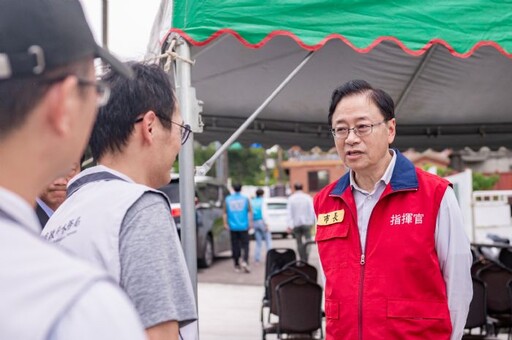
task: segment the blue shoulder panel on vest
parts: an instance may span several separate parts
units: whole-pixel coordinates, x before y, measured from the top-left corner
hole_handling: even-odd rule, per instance
[[[344,192],[350,185],[350,175],[348,171],[347,173],[340,178],[337,183],[334,187],[330,194],[331,195],[341,196]]]
[[[418,188],[418,181],[415,166],[404,156],[397,150],[393,149],[396,155],[396,161],[390,183],[391,187],[393,191],[410,189],[414,189]],[[348,172],[340,178],[329,195],[341,196],[350,185],[350,174]]]
[[[418,188],[418,181],[415,167],[411,161],[410,161],[397,150],[395,148],[394,150],[397,156],[395,165],[391,179],[390,184],[393,191],[410,189],[414,189]]]

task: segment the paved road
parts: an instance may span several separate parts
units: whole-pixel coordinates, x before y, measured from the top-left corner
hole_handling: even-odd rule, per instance
[[[255,265],[253,260],[254,252],[255,242],[253,239],[250,243],[250,261],[251,273],[237,273],[234,271],[234,267],[230,252],[226,252],[222,257],[218,258],[210,268],[198,270],[198,282],[205,283],[217,283],[241,285],[250,285],[263,286],[264,282],[265,265],[263,261],[260,265]],[[295,239],[291,238],[284,239],[277,237],[272,240],[272,248],[293,248],[296,252],[296,244]],[[312,246],[310,249],[310,254],[309,263],[318,267],[319,264],[316,247]],[[263,249],[262,253],[264,254],[267,250]],[[263,260],[266,256],[262,256]]]

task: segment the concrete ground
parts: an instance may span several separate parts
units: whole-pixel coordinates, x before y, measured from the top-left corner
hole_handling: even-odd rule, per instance
[[[233,262],[228,253],[224,257],[218,258],[210,268],[199,270],[198,275],[199,334],[201,340],[256,340],[262,338],[261,333],[260,313],[262,300],[264,292],[264,283],[265,267],[264,262],[259,265],[253,263],[255,241],[251,241],[250,260],[251,273],[236,273],[233,266]],[[283,239],[275,238],[272,245],[274,248],[283,247],[296,249],[296,244],[293,238]],[[318,265],[318,258],[315,246],[311,250],[309,264]],[[267,340],[276,339],[276,336],[268,335]]]

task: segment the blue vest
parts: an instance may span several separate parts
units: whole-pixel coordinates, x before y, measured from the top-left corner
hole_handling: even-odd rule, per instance
[[[249,199],[245,196],[235,192],[235,193],[228,196],[225,200],[226,204],[227,218],[229,227],[231,231],[243,231],[248,230],[249,222],[248,217],[249,203]]]
[[[263,202],[263,198],[261,197],[256,197],[251,200],[251,206],[253,214],[253,220],[256,221],[261,220],[263,219],[262,212]]]

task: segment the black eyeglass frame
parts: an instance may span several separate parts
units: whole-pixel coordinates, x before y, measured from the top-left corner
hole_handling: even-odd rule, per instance
[[[188,124],[182,124],[175,122],[171,119],[165,118],[157,114],[156,116],[160,119],[166,121],[167,121],[180,127],[181,143],[181,145],[184,145],[188,139],[192,131],[191,126]],[[134,121],[134,125],[143,121],[144,117],[140,117]]]
[[[97,105],[99,108],[107,104],[110,97],[111,90],[108,84],[100,80],[88,80],[81,77],[75,74],[66,74],[61,76],[53,78],[47,79],[42,79],[41,82],[47,84],[51,84],[60,82],[64,80],[68,77],[73,76],[77,78],[77,84],[80,86],[91,86],[95,87],[95,90],[98,96]]]
[[[333,128],[329,129],[329,130],[334,138],[347,139],[351,131],[353,131],[356,136],[360,137],[364,137],[370,135],[373,131],[373,127],[376,126],[386,123],[389,120],[385,119],[384,120],[377,123],[367,124],[359,124],[352,128],[338,128],[344,130],[342,131],[346,131],[346,135],[344,136],[337,136],[337,132],[338,132],[336,128]],[[363,129],[367,129],[365,128],[369,128],[368,132],[365,132],[361,134],[360,130]]]

